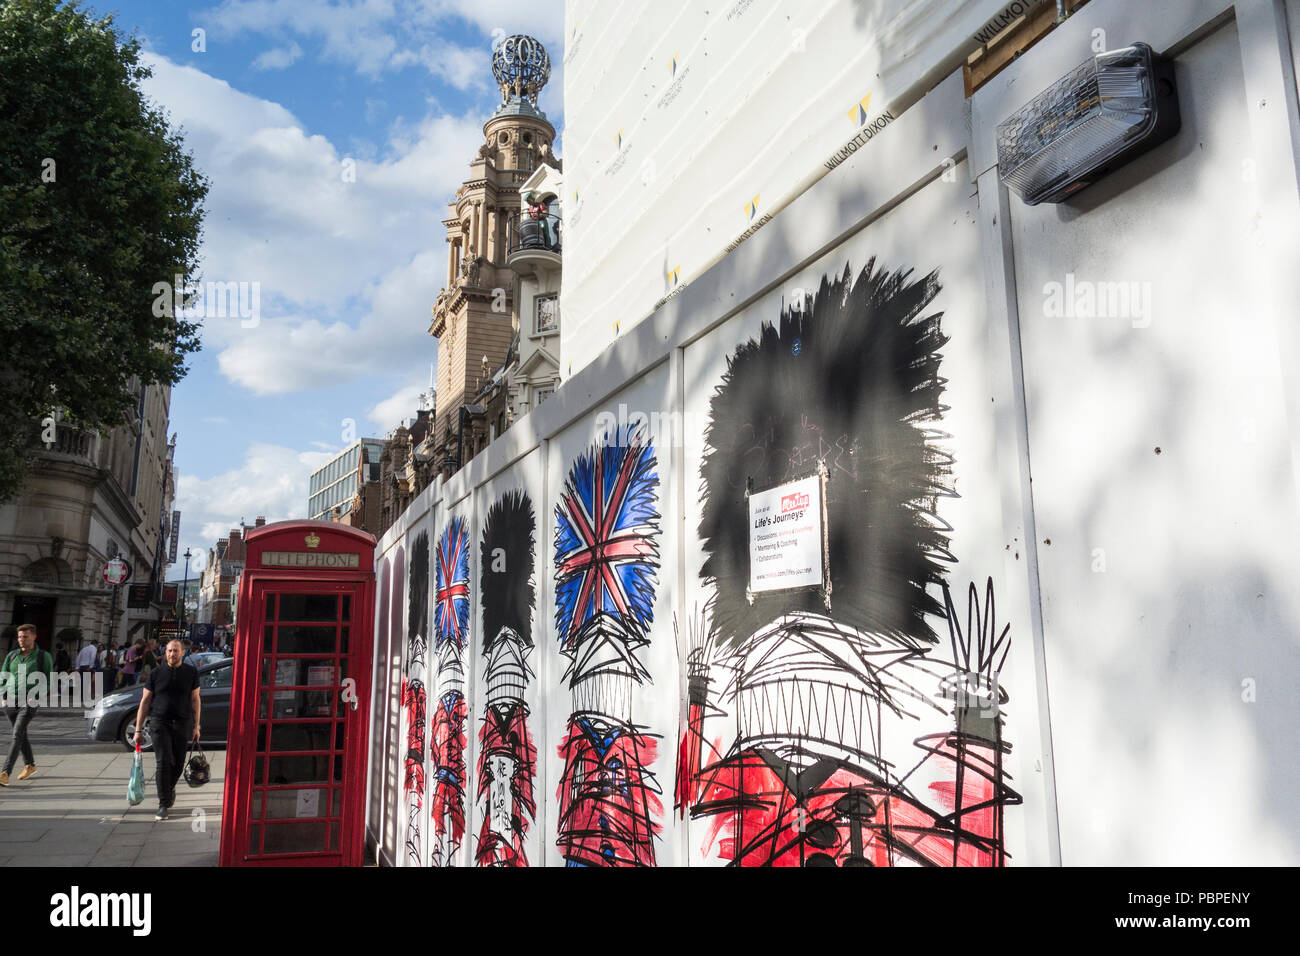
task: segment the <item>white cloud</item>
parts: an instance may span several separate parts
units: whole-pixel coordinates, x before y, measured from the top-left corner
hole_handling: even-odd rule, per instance
[[[418,53],[410,53],[402,58],[408,62],[417,62],[423,65],[431,75],[438,76],[457,89],[464,91],[472,90],[479,91],[492,89],[494,85],[491,69],[491,51],[486,47],[464,47],[449,43],[441,42],[422,46]]]
[[[388,398],[376,404],[368,410],[367,417],[374,426],[373,433],[377,435],[385,434],[398,426],[403,419],[410,420],[415,418],[421,398],[428,389],[427,383],[416,383],[403,386]]]
[[[559,59],[563,41],[564,0],[532,0],[524,4],[516,0],[427,0],[418,5],[435,18],[455,15],[477,26],[486,36],[491,37],[494,31],[503,31],[503,35],[526,34],[536,37],[546,45],[554,62]]]
[[[564,0],[531,0],[527,4],[512,0],[321,0],[226,0],[195,18],[221,35],[260,34],[278,39],[289,33],[318,43],[323,58],[352,66],[360,74],[371,76],[423,62],[421,49],[448,46],[441,38],[448,32],[449,20],[462,20],[477,28],[484,37],[483,53],[488,55],[492,38],[521,33],[538,37],[552,53],[553,62],[560,60],[563,43]]]
[[[241,517],[251,525],[257,516],[265,516],[269,522],[306,516],[310,473],[332,458],[338,449],[323,451],[302,451],[265,443],[254,443],[248,447],[242,463],[236,468],[207,479],[182,474],[177,485],[177,508],[182,511],[180,551],[190,548],[194,554],[205,553],[217,539],[226,537],[232,528],[238,528]],[[192,557],[190,566],[192,575],[196,565]]]
[[[406,264],[373,281],[363,294],[370,309],[355,327],[343,321],[327,322],[299,315],[266,318],[255,328],[241,330],[233,319],[226,324],[235,326],[218,355],[218,367],[225,376],[258,395],[279,394],[305,389],[334,386],[344,381],[409,368],[423,368],[435,360],[437,342],[427,334],[432,296],[445,277],[445,258],[423,251]]]
[[[344,181],[344,157],[325,137],[308,135],[294,116],[282,107],[238,91],[199,70],[145,54],[155,73],[146,90],[169,109],[198,165],[212,181],[204,233],[202,277],[207,281],[260,283],[260,322],[246,329],[237,318],[207,320],[204,341],[218,353],[221,372],[260,395],[342,382],[379,371],[431,361],[436,344],[427,334],[430,307],[445,280],[444,203],[454,193],[481,138],[481,117],[433,115],[416,124],[393,124],[388,158],[381,161],[354,160],[355,182]]]
[[[318,0],[226,0],[196,17],[196,21],[208,25],[218,36],[233,36],[247,32],[267,34],[278,37],[288,32],[319,42],[324,58],[353,66],[360,73],[374,77],[387,67],[397,48],[398,6],[389,0],[357,0],[329,3]]]
[[[253,68],[259,70],[273,70],[286,68],[298,60],[304,54],[301,48],[296,42],[292,42],[286,47],[280,47],[269,49],[258,56],[253,62]]]

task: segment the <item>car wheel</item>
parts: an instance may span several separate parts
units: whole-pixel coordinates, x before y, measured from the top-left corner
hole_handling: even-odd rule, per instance
[[[135,752],[134,737],[136,726],[135,717],[128,717],[123,723],[119,738],[128,751]],[[142,735],[141,750],[147,752],[152,750],[152,740],[147,726],[143,730]]]

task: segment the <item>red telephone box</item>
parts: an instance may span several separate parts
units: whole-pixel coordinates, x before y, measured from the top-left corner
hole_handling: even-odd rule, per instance
[[[220,865],[355,866],[362,865],[369,698],[374,611],[374,536],[350,527],[323,521],[288,521],[265,525],[248,531],[246,564],[240,582],[220,850]]]

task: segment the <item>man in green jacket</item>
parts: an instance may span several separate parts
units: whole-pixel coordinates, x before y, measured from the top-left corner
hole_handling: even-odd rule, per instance
[[[19,625],[17,637],[19,648],[10,652],[0,667],[0,697],[4,698],[5,712],[12,726],[12,739],[8,754],[0,774],[0,786],[8,786],[10,773],[21,751],[26,764],[17,779],[23,780],[34,776],[37,770],[28,736],[28,727],[37,710],[37,702],[49,692],[53,661],[51,655],[36,646],[36,628],[29,624]],[[43,674],[44,690],[38,691],[40,678]]]

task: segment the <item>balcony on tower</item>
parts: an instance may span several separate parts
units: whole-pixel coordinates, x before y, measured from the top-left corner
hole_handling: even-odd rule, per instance
[[[527,273],[535,271],[538,266],[558,268],[561,261],[561,218],[556,214],[546,211],[544,206],[527,209],[511,220],[509,232],[507,265],[516,272]]]

